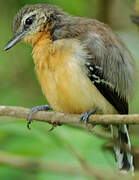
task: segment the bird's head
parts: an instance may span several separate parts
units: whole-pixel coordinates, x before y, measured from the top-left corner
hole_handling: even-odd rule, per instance
[[[13,24],[13,29],[14,37],[8,42],[4,48],[4,50],[7,50],[14,46],[16,43],[23,39],[25,41],[33,45],[35,44],[44,32],[47,33],[47,32],[50,33],[55,25],[59,21],[61,21],[61,19],[65,14],[62,10],[55,6],[46,4],[38,4],[34,5],[27,5],[22,8],[17,14],[14,19]]]

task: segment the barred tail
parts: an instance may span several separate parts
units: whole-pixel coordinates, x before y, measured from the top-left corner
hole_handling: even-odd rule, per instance
[[[120,126],[111,125],[111,131],[114,139],[118,140],[117,143],[115,143],[114,147],[115,155],[117,163],[118,168],[121,170],[129,171],[134,172],[133,157],[130,153],[126,151],[127,149],[131,150],[131,144],[130,139],[128,133],[127,125],[118,125]]]

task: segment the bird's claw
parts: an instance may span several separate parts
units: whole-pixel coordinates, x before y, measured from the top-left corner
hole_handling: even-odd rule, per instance
[[[37,106],[32,108],[29,113],[27,117],[27,128],[30,129],[31,129],[30,126],[32,120],[31,119],[32,115],[38,112],[39,111],[45,111],[52,110],[52,108],[48,105],[44,105],[40,106]]]
[[[84,123],[87,124],[89,120],[90,115],[96,114],[94,113],[98,110],[96,109],[92,109],[94,110],[90,110],[84,113],[80,116],[79,121]]]

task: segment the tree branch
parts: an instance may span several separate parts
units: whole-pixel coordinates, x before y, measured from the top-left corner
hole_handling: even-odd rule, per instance
[[[88,165],[79,155],[72,150],[72,151],[77,157],[81,164],[83,169],[82,169],[78,167],[74,167],[69,165],[65,166],[54,163],[49,163],[45,161],[43,161],[39,159],[28,158],[24,158],[0,151],[0,163],[3,163],[12,166],[29,170],[39,168],[42,170],[45,170],[58,173],[76,175],[95,177],[100,180],[103,179],[101,175],[99,175],[98,170],[96,170]],[[71,114],[67,114],[56,112],[38,112],[32,116],[32,120],[40,121],[50,123],[55,123],[53,122],[60,123],[70,125],[84,129],[100,137],[102,137],[102,136],[102,135],[95,132],[90,127],[80,123],[78,119],[79,119],[80,115]],[[92,125],[101,124],[139,124],[139,117],[138,113],[133,115],[94,115],[90,117],[89,121]],[[24,119],[26,119],[30,110],[31,109],[21,107],[7,106],[0,106],[0,116],[7,116],[15,118]],[[105,173],[110,177],[105,179],[114,179],[114,175],[113,174]],[[103,136],[103,137],[112,141],[113,140],[109,137],[105,137]],[[117,173],[116,175],[119,180],[119,176]],[[0,121],[1,122],[2,117]]]
[[[26,157],[21,156],[12,154],[7,152],[1,151],[0,152],[0,164],[3,164],[29,171],[37,171],[39,170],[51,172],[60,174],[71,175],[86,176],[91,178],[95,177],[95,179],[100,180],[107,180],[107,179],[111,180],[115,180],[119,179],[126,180],[131,179],[131,175],[130,174],[124,175],[124,176],[115,169],[111,172],[109,172],[105,169],[100,169],[92,168],[92,166],[89,166],[79,154],[77,155],[76,153],[77,158],[81,161],[82,167],[75,165],[71,165],[68,163],[64,164],[59,162],[51,161],[44,160],[44,158],[42,159],[38,158]]]
[[[40,121],[50,123],[54,123],[54,122],[71,125],[83,125],[79,122],[78,118],[79,120],[80,115],[71,114],[67,114],[56,112],[38,112],[32,116],[32,120]],[[128,115],[94,115],[89,118],[89,123],[94,124],[92,125],[101,124],[139,124],[139,115],[137,114],[132,114]],[[7,116],[16,118],[21,119],[26,119],[29,112],[29,109],[27,108],[12,106],[0,106],[0,116]]]
[[[57,173],[66,174],[75,175],[79,175],[84,176],[82,175],[88,176],[92,176],[93,178],[93,174],[87,172],[82,170],[83,169],[79,167],[74,165],[74,166],[66,164],[61,164],[57,162],[47,161],[42,159],[27,157],[23,157],[16,155],[11,154],[6,152],[0,151],[0,163],[9,165],[13,167],[29,170],[29,171],[41,169],[41,170],[53,172]]]

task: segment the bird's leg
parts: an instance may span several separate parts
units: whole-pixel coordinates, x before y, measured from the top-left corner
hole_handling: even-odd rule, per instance
[[[31,119],[32,115],[37,112],[40,111],[45,111],[52,110],[52,108],[48,105],[40,105],[42,106],[37,106],[32,108],[29,113],[27,117],[27,128],[30,129]]]
[[[95,114],[95,113],[97,110],[97,108],[96,108],[92,110],[90,110],[82,114],[79,119],[80,121],[85,123],[86,124],[87,124],[90,116],[94,114]]]

